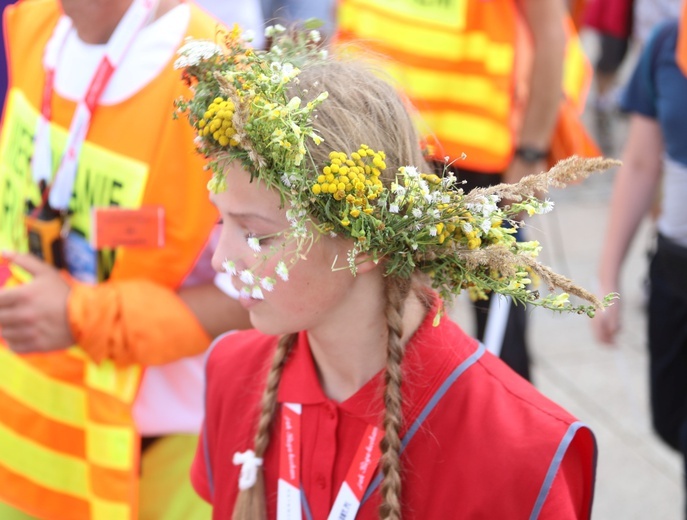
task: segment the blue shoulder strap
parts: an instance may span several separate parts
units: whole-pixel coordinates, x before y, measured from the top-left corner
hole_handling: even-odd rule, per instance
[[[467,358],[457,367],[453,370],[425,406],[404,436],[401,442],[401,447],[399,455],[403,453],[409,443],[420,428],[428,416],[460,376],[469,368],[482,357],[487,348],[480,342],[478,349],[472,355]],[[362,499],[361,504],[364,504],[381,483],[383,476],[380,471],[369,486]]]

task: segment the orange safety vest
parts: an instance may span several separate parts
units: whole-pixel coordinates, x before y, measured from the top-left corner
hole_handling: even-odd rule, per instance
[[[501,172],[507,168],[513,153],[516,80],[516,50],[519,40],[518,12],[512,0],[473,1],[467,0],[435,0],[427,3],[414,0],[340,0],[338,6],[338,23],[337,44],[355,44],[359,42],[375,55],[389,57],[382,65],[396,80],[419,111],[419,129],[426,137],[431,155],[438,159],[448,156],[453,159],[466,155],[459,167],[486,172]],[[583,103],[591,72],[575,36],[568,45],[564,82],[564,92]]]
[[[681,17],[680,20],[676,53],[676,59],[679,66],[683,73],[683,74],[687,75],[687,0],[683,0]]]
[[[105,520],[132,520],[137,518],[139,458],[139,439],[131,413],[143,371],[139,366],[120,368],[108,361],[95,365],[79,346],[63,352],[16,356],[0,342],[0,501],[44,519]],[[203,180],[203,161],[193,150],[193,136],[189,126],[172,120],[173,100],[188,93],[171,61],[157,77],[131,98],[112,106],[99,106],[94,113],[87,139],[80,153],[74,192],[70,205],[72,225],[89,234],[91,207],[113,205],[135,208],[144,205],[162,205],[165,209],[165,246],[157,249],[119,248],[113,255],[100,255],[110,280],[144,278],[176,290],[195,264],[216,221],[216,211],[209,202]],[[0,141],[0,249],[26,252],[27,246],[23,220],[25,201],[39,197],[29,166],[44,81],[42,53],[62,12],[56,0],[21,1],[4,11],[10,80]],[[75,103],[53,94],[51,133],[55,161],[63,150]],[[191,19],[185,35],[214,40],[217,22],[191,5]]]

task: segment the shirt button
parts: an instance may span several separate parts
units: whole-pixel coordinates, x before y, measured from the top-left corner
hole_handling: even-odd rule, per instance
[[[326,407],[326,411],[329,418],[332,420],[336,419],[337,415],[336,412],[336,408],[333,404],[329,403],[327,403]]]
[[[316,483],[319,488],[323,490],[325,489],[326,485],[326,479],[324,475],[320,473],[318,473],[316,477]]]

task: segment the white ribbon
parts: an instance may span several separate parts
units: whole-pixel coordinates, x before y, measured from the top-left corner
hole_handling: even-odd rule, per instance
[[[239,489],[242,490],[250,489],[256,482],[258,469],[263,463],[263,459],[255,456],[255,452],[252,450],[246,450],[248,451],[234,453],[233,458],[233,465],[241,465],[241,468],[239,478]]]

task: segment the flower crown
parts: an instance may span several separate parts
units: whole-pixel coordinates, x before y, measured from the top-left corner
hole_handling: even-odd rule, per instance
[[[608,305],[613,294],[602,301],[535,260],[541,246],[535,241],[523,242],[516,241],[517,215],[525,210],[529,215],[549,212],[554,204],[534,197],[551,186],[559,187],[614,165],[614,161],[570,158],[547,172],[523,179],[520,183],[464,192],[452,174],[439,175],[421,172],[411,165],[387,166],[385,153],[361,143],[357,150],[331,150],[327,164],[315,164],[308,151],[313,146],[327,146],[312,126],[318,106],[328,98],[325,90],[304,104],[298,96],[290,96],[289,86],[298,82],[300,67],[327,58],[318,45],[321,36],[307,24],[302,30],[287,30],[282,26],[268,27],[266,34],[273,44],[267,51],[252,50],[237,27],[227,33],[221,45],[209,41],[191,40],[180,49],[176,67],[182,69],[184,78],[193,90],[193,98],[176,101],[178,112],[186,114],[197,135],[197,151],[210,158],[209,167],[214,174],[207,187],[216,193],[226,188],[226,166],[232,161],[238,161],[257,179],[279,192],[291,226],[282,233],[285,243],[296,244],[289,253],[282,245],[282,257],[274,276],[287,281],[290,265],[306,254],[318,234],[342,235],[355,241],[344,265],[356,274],[356,259],[361,252],[384,264],[385,275],[407,278],[417,271],[426,273],[444,300],[449,300],[466,288],[473,298],[485,298],[490,291],[505,294],[517,300],[553,309],[593,314],[595,309]],[[256,275],[260,261],[253,268],[238,273],[229,261],[224,267],[244,283],[243,293],[262,299],[263,290],[272,291],[276,278]],[[538,291],[527,289],[533,277],[542,279],[550,288],[565,291],[541,296]],[[258,236],[247,239],[257,258],[265,260],[280,250],[263,251]],[[572,305],[568,292],[588,301],[592,305]],[[380,179],[391,176],[394,180],[387,186]],[[504,198],[515,202],[499,205]]]

